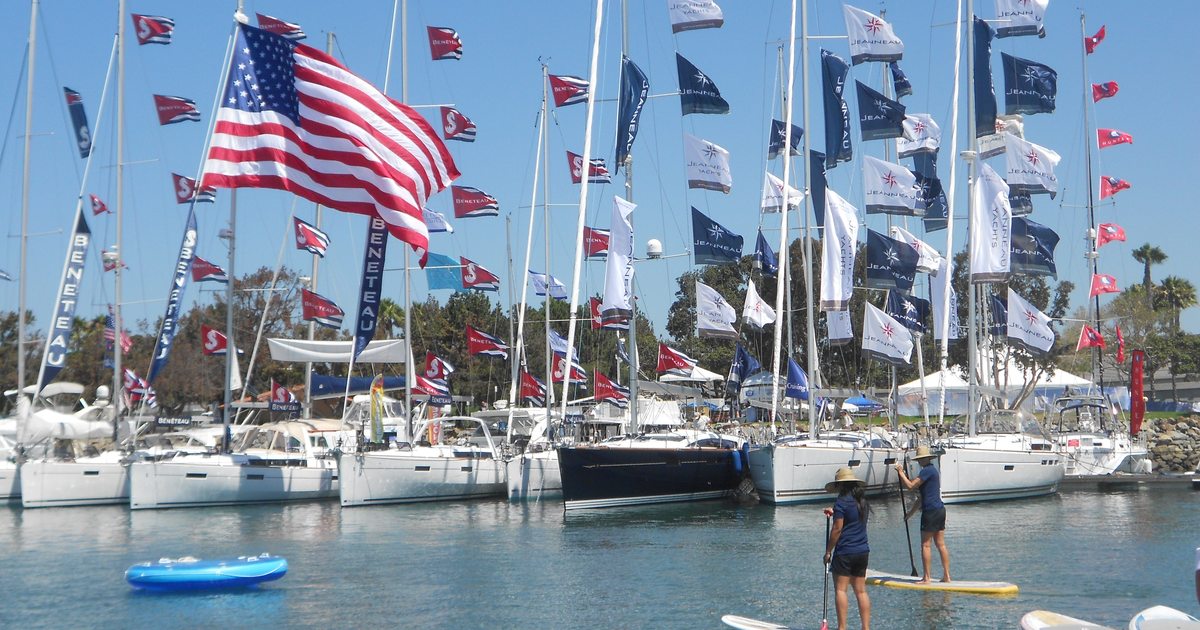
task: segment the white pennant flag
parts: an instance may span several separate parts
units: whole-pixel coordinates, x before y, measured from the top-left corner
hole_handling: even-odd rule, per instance
[[[826,312],[827,334],[828,341],[832,345],[844,345],[852,341],[854,337],[851,317],[849,310]]]
[[[1011,115],[997,115],[994,133],[978,138],[979,154],[980,158],[984,159],[1005,153],[1005,134],[1011,134],[1023,139],[1023,117],[1020,113]]]
[[[1031,194],[1048,193],[1053,200],[1058,190],[1058,181],[1053,171],[1061,158],[1057,153],[1052,150],[1024,140],[1010,134],[1005,134],[1005,143],[1007,174],[1007,182],[1014,192],[1022,192]]]
[[[761,211],[770,213],[779,212],[783,204],[784,182],[767,171],[764,181],[761,204]],[[803,193],[795,188],[787,185],[788,203],[789,208],[797,207],[803,201]]]
[[[1011,236],[1011,208],[1008,195],[1009,186],[988,164],[982,163],[972,188],[970,251],[970,277],[972,283],[997,282],[1006,280],[1010,274]]]
[[[944,257],[933,247],[917,238],[905,229],[893,225],[889,230],[889,237],[907,243],[915,249],[919,256],[917,267],[917,272],[935,273],[944,261]]]
[[[536,272],[529,270],[529,279],[533,286],[535,294],[545,296],[547,293],[547,285],[549,284],[549,294],[551,298],[556,299],[563,300],[567,299],[567,295],[565,285],[559,280],[551,275]]]
[[[714,0],[668,0],[668,9],[673,33],[706,28],[720,28],[723,24],[723,12]]]
[[[895,36],[891,25],[872,13],[847,5],[843,5],[845,22],[851,54],[852,66],[865,62],[879,61],[883,62],[898,61],[902,59],[904,48],[903,42]]]
[[[1055,335],[1050,326],[1051,319],[1037,308],[1019,296],[1016,292],[1009,288],[1007,306],[1007,336],[1010,341],[1029,350],[1032,354],[1041,355],[1048,353],[1055,343]]]
[[[777,318],[776,312],[761,297],[757,291],[752,278],[748,283],[745,303],[742,314],[746,321],[757,328],[762,328],[769,324],[774,323]]]
[[[944,307],[945,301],[945,293],[948,288],[950,294],[948,339],[955,340],[960,338],[957,295],[952,285],[946,281],[949,277],[949,262],[943,257],[936,273],[930,277],[930,294],[932,306],[934,323],[934,339],[940,340],[947,312]]]
[[[820,307],[824,311],[839,311],[848,309],[853,290],[853,277],[859,225],[857,218],[857,209],[828,187],[825,196],[825,211],[822,256],[822,267]]]
[[[423,209],[423,216],[429,233],[435,233],[440,232],[453,233],[454,229],[443,214],[427,209]]]
[[[919,216],[924,214],[925,206],[921,189],[917,187],[915,175],[905,167],[869,156],[864,156],[862,167],[865,205],[867,214],[883,213],[910,216]]]
[[[634,270],[632,263],[634,251],[633,232],[629,217],[637,205],[615,195],[611,219],[603,298],[599,307],[602,324],[613,324],[627,321],[632,315],[632,282]]]
[[[696,300],[697,335],[700,337],[737,338],[737,332],[733,325],[737,316],[736,310],[713,288],[697,280],[695,288]]]
[[[862,350],[870,357],[893,365],[909,364],[913,347],[912,333],[905,327],[885,312],[875,307],[869,303],[865,303],[862,346]]]
[[[906,114],[902,126],[904,135],[896,139],[897,153],[899,158],[907,158],[919,153],[936,153],[940,147],[941,130],[930,114],[920,113]]]
[[[732,179],[729,163],[729,152],[717,144],[684,133],[684,149],[685,169],[689,187],[729,193],[731,189]]]
[[[1041,38],[1045,38],[1044,19],[1049,0],[995,0],[996,12],[996,38],[1029,35],[1036,35]]]

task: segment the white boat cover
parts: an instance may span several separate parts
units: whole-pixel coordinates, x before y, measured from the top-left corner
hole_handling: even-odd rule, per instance
[[[272,358],[277,361],[296,362],[349,363],[352,355],[353,341],[313,341],[298,339],[281,339],[269,338],[268,343]],[[401,339],[372,340],[359,356],[355,363],[404,363],[406,359],[405,341]]]

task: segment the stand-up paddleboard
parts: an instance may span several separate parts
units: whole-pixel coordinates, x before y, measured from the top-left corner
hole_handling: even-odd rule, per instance
[[[165,558],[155,562],[144,562],[129,567],[125,574],[126,580],[134,587],[147,590],[162,591],[233,588],[249,586],[282,578],[287,572],[288,564],[285,558],[263,554],[259,556],[245,556],[234,559],[205,560],[189,557],[175,559]]]
[[[895,588],[988,595],[1016,595],[1019,590],[1015,584],[996,581],[972,581],[958,580],[950,582],[931,581],[930,583],[920,583],[920,577],[888,573],[868,569],[866,582],[871,585],[886,586]]]
[[[1114,630],[1109,627],[1103,626],[1051,611],[1041,610],[1036,610],[1023,615],[1020,624],[1021,630]]]
[[[729,614],[725,615],[721,618],[722,622],[729,626],[742,630],[792,630],[790,627],[769,622]]]
[[[1200,620],[1182,611],[1165,606],[1154,606],[1138,613],[1131,620],[1128,626],[1129,630],[1200,630]]]

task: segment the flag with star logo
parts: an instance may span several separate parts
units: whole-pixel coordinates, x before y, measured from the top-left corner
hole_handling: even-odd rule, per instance
[[[746,322],[760,329],[776,321],[777,316],[775,311],[758,293],[753,280],[749,279],[747,285],[744,308],[742,313]]]
[[[708,76],[680,54],[676,53],[677,67],[682,115],[695,114],[728,114],[730,110],[729,104],[721,95],[715,84]]]
[[[843,5],[843,13],[853,65],[868,62],[889,62],[902,60],[905,45],[895,34],[891,25],[875,14],[847,5]]]
[[[693,251],[695,264],[716,264],[735,263],[740,260],[742,253],[743,237],[732,232],[693,207],[691,211],[693,232]]]
[[[867,86],[860,81],[856,81],[857,99],[859,107],[859,113],[861,134],[863,141],[886,139],[902,137],[904,133],[903,123],[906,115],[905,106],[895,100],[890,99]]]
[[[864,156],[862,165],[864,202],[867,214],[887,214],[905,216],[920,216],[924,214],[924,202],[922,190],[916,186],[916,176],[905,167],[869,156]]]
[[[892,365],[910,365],[913,346],[912,333],[888,314],[869,303],[864,303],[864,315],[862,345],[862,352],[872,359]]]
[[[1028,275],[1057,277],[1056,267],[1054,259],[1054,251],[1060,239],[1056,232],[1052,229],[1023,217],[1013,217],[1011,225],[1011,237],[1010,266],[1011,272]]]
[[[732,185],[732,178],[730,166],[730,155],[727,150],[709,141],[684,133],[684,156],[686,177],[689,190],[693,188],[729,193]]]
[[[1014,192],[1034,194],[1049,194],[1053,200],[1058,190],[1058,180],[1055,174],[1055,168],[1062,158],[1056,152],[1007,133],[1005,137],[1006,181]]]
[[[771,129],[768,141],[768,159],[773,159],[779,156],[783,151],[785,140],[791,143],[789,156],[799,156],[801,153],[802,139],[804,132],[802,128],[794,124],[791,127],[790,138],[785,139],[785,122],[783,121],[772,119]]]
[[[1054,113],[1057,90],[1057,72],[1047,65],[1007,54],[1002,52],[1001,56],[1005,85],[1004,95],[1005,101],[1005,111],[1006,115],[1021,114]]]
[[[889,291],[884,312],[913,332],[924,334],[927,330],[926,322],[931,312],[931,305],[929,301],[918,297],[902,294],[896,291]]]
[[[894,289],[907,294],[911,292],[920,256],[908,243],[896,240],[868,228],[867,233],[866,288]]]
[[[1022,347],[1036,355],[1046,355],[1052,348],[1055,341],[1055,334],[1050,326],[1051,319],[1019,295],[1010,286],[1008,290],[1007,311],[1007,337],[1009,342]]]

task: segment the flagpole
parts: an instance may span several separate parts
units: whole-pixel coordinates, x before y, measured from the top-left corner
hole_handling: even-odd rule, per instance
[[[405,400],[406,430],[409,440],[415,440],[414,431],[414,420],[412,416],[412,382],[414,378],[411,315],[412,306],[411,291],[410,247],[402,247],[404,275],[404,334],[406,358],[405,365]],[[408,102],[407,37],[407,0],[401,0],[401,97],[403,104]],[[390,74],[390,62],[386,69]],[[389,61],[392,54],[389,48]]]
[[[305,364],[305,398],[302,407],[302,417],[308,419],[312,417],[311,407],[312,403],[312,362],[308,360]],[[314,254],[312,257],[309,284],[309,291],[318,292],[318,277],[320,256]],[[326,53],[332,56],[334,48],[334,32],[327,32],[326,43]],[[318,203],[315,207],[314,225],[319,231],[321,227],[322,206]],[[315,339],[316,323],[311,319],[308,323],[308,340],[311,341]],[[384,92],[386,95],[388,74],[385,70]],[[388,71],[390,71],[390,53],[388,59]],[[347,379],[351,376],[348,370]],[[389,51],[391,50],[389,40]]]
[[[1086,49],[1082,53],[1083,109],[1083,116],[1085,140],[1085,163],[1086,167],[1088,224],[1086,238],[1088,249],[1086,256],[1090,260],[1093,279],[1098,273],[1098,254],[1093,185],[1092,156],[1091,149],[1094,135],[1089,135],[1089,124],[1087,96],[1088,79],[1087,54]],[[1093,374],[1099,383],[1101,396],[1104,396],[1104,381],[1099,350],[1094,344],[1090,349]],[[1100,312],[1099,293],[1093,296],[1093,325],[1098,332],[1100,325]],[[1080,15],[1081,37],[1086,40],[1086,15],[1081,11]]]
[[[113,407],[113,447],[116,448],[119,440],[119,422],[123,397],[122,392],[123,377],[122,370],[123,350],[121,340],[123,330],[121,296],[123,268],[123,177],[124,155],[124,110],[125,52],[126,46],[125,27],[126,4],[125,0],[119,0],[118,15],[118,66],[116,90],[117,94],[116,183],[116,241],[115,246],[117,258],[114,270],[114,296],[113,319],[114,330],[113,359],[113,386],[110,399]],[[33,52],[31,48],[31,61]]]
[[[811,231],[810,221],[815,212],[824,212],[824,208],[817,209],[812,207],[811,194],[810,168],[811,136],[806,132],[803,136],[804,152],[801,163],[806,165],[804,178],[805,184],[804,207],[810,211],[803,212],[804,232],[804,249],[806,260],[805,273],[806,293],[807,349],[806,355],[810,381],[808,414],[810,435],[817,438],[816,405],[815,389],[825,386],[820,371],[820,361],[816,336],[816,327],[814,305],[813,237]],[[810,120],[809,99],[810,81],[808,37],[808,0],[803,0],[801,7],[802,15],[802,33],[801,42],[803,109],[802,117],[804,128],[809,129]]]
[[[630,415],[627,430],[629,435],[634,436],[638,434],[639,419],[638,419],[640,367],[640,361],[637,336],[637,298],[632,286],[632,281],[628,281],[630,314],[628,337],[630,343],[627,349],[629,363]],[[632,150],[626,152],[624,165],[625,169],[625,199],[632,203],[633,199]],[[628,0],[622,0],[622,58],[627,57],[629,47],[627,22]],[[632,215],[628,219],[632,228]]]
[[[976,245],[973,231],[975,219],[973,189],[978,186],[977,173],[978,140],[975,130],[976,105],[974,88],[975,74],[975,51],[974,0],[967,0],[967,12],[972,21],[968,29],[968,49],[972,52],[968,57],[968,75],[971,88],[968,93],[969,150],[962,154],[968,165],[968,228],[967,232],[968,252]],[[968,410],[968,435],[975,436],[977,431],[977,421],[976,410],[978,394],[977,355],[977,322],[976,287],[968,269]]]
[[[17,375],[18,398],[24,396],[26,364],[25,352],[27,267],[28,231],[30,192],[30,160],[32,136],[34,83],[37,23],[37,16],[39,9],[39,0],[32,0],[28,40],[27,75],[25,125],[25,136],[23,142],[22,202],[21,218],[20,257],[18,293]],[[30,401],[32,406],[39,392],[35,392]],[[114,418],[114,441],[115,443],[116,422]]]
[[[793,298],[792,291],[788,290],[785,295],[788,357],[794,356],[795,351],[793,316]],[[781,45],[777,47],[777,54],[780,77],[781,101],[781,110],[790,110],[790,94],[784,92],[786,80],[783,62],[784,47]],[[783,203],[781,207],[781,212],[789,212],[788,197],[791,182],[785,180],[783,194]],[[783,147],[782,155],[786,163],[791,161],[791,145]],[[796,433],[796,419],[794,413],[789,420],[788,433]],[[802,204],[798,209],[801,222],[803,219],[804,207]]]
[[[949,368],[949,357],[948,353],[950,322],[958,313],[950,313],[953,268],[954,212],[957,160],[951,158],[947,206],[946,248],[944,278],[939,276],[938,281],[943,282],[942,301],[942,311],[944,315],[940,333],[940,402],[938,416],[938,424],[943,425],[946,407],[945,400],[945,376]],[[960,85],[960,69],[962,53],[961,39],[962,35],[962,0],[956,0],[955,57],[951,113],[951,151],[957,151],[958,131],[958,109]]]
[[[553,299],[553,279],[550,269],[550,225],[549,178],[548,174],[549,162],[549,133],[540,135],[542,143],[541,157],[546,176],[542,178],[543,198],[543,226],[545,289],[544,300],[544,360],[547,394],[544,401],[547,426],[552,431],[553,381],[553,354],[551,344],[551,306]],[[543,80],[542,119],[548,121],[548,109],[547,90],[548,80],[544,75]],[[563,400],[567,399],[567,390],[564,386]],[[548,72],[543,66],[543,74]]]

